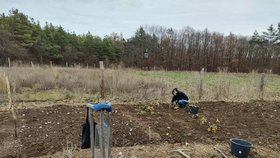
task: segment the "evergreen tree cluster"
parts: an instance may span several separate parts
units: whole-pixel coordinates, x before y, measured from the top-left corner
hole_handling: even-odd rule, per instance
[[[12,61],[17,60],[29,62],[31,61],[43,64],[51,61],[56,64],[65,64],[67,61],[69,64],[80,63],[85,63],[92,65],[100,60],[104,60],[112,63],[119,62],[123,49],[123,42],[117,34],[113,34],[102,39],[100,37],[94,36],[89,32],[83,35],[78,35],[65,31],[63,27],[59,26],[55,26],[48,22],[42,29],[39,22],[36,22],[31,18],[15,9],[9,11],[9,15],[1,14],[0,17],[0,64],[3,64],[9,56]]]

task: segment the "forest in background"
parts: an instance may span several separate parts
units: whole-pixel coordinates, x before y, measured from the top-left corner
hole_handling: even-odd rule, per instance
[[[201,30],[196,30],[188,26],[180,30],[158,26],[140,26],[132,38],[124,39],[121,34],[113,33],[102,38],[91,34],[90,32],[80,35],[67,31],[62,26],[55,26],[48,22],[43,26],[38,22],[16,9],[12,9],[7,16],[3,12],[0,16],[0,66],[7,66],[7,58],[25,64],[32,62],[35,64],[49,64],[51,60],[53,64],[61,66],[79,64],[92,66],[103,60],[107,66],[114,64],[121,64],[128,67],[151,69],[178,70],[199,70],[202,68],[212,72],[223,70],[231,72],[252,72],[250,71],[265,72],[270,71],[274,73],[280,74],[280,23],[276,26],[270,25],[266,31],[260,33],[255,31],[251,37],[232,34],[227,35],[217,32],[212,32],[207,29]]]

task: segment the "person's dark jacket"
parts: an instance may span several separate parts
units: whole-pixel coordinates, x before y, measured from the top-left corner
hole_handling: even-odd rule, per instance
[[[189,100],[189,99],[186,94],[180,91],[177,91],[177,94],[173,96],[171,103],[172,101],[172,103],[176,101],[177,102],[180,100],[184,99],[185,100]]]

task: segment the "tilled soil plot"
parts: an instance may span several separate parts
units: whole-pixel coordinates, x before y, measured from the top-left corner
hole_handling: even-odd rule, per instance
[[[112,141],[113,146],[123,147],[124,146],[131,146],[145,144],[156,144],[167,143],[169,144],[180,143],[184,144],[189,143],[200,143],[211,144],[228,143],[230,138],[238,137],[249,140],[254,144],[271,148],[279,151],[280,143],[280,102],[261,102],[239,103],[213,102],[204,102],[196,104],[200,107],[199,117],[195,117],[184,109],[171,109],[166,105],[155,106],[151,105],[113,105],[114,112],[111,115]],[[50,154],[60,151],[66,147],[67,142],[71,142],[79,148],[81,137],[81,128],[86,116],[86,109],[83,107],[69,106],[55,106],[46,108],[34,109],[18,110],[19,141],[21,146],[20,154],[24,157],[33,157]],[[13,134],[11,129],[0,130],[0,140],[10,139]],[[218,124],[218,132],[214,134],[207,131],[208,126],[208,122]],[[1,121],[0,126],[6,128],[13,128],[11,121]],[[0,120],[8,120],[7,113],[1,112]],[[207,123],[202,125],[200,119],[204,116],[207,120]],[[10,157],[14,156],[12,152],[4,152],[7,154],[2,156]]]

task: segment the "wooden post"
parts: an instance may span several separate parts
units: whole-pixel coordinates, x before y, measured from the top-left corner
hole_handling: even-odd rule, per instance
[[[149,125],[148,130],[148,137],[150,141],[151,139],[151,127]]]
[[[104,68],[104,64],[103,61],[99,61],[99,65],[101,70],[102,70],[106,69]]]
[[[34,65],[32,61],[31,62],[31,67],[34,67]]]
[[[6,84],[7,88],[7,92],[9,101],[9,110],[13,109],[12,108],[12,103],[11,94],[10,85],[8,77],[9,76],[5,76]]]
[[[88,62],[87,64],[87,70],[89,67]]]
[[[260,84],[260,88],[259,95],[260,98],[263,98],[264,94],[264,90],[265,80],[265,75],[266,74],[262,73]]]
[[[11,66],[10,57],[8,57],[8,66],[10,69]]]
[[[52,61],[50,61],[50,67],[52,67]]]
[[[66,67],[68,67],[68,62],[66,62]]]
[[[12,94],[13,99],[14,98],[16,94],[16,85],[14,81],[12,84],[13,89]]]
[[[203,95],[203,82],[204,72],[204,68],[202,68],[200,73],[200,77],[198,85],[198,97],[200,101]]]
[[[100,114],[100,148],[101,152],[100,150],[101,156],[100,154],[101,158],[105,158],[105,145],[104,132],[104,128],[102,127],[104,122],[104,111],[101,111]]]
[[[101,77],[100,90],[101,98],[105,98],[104,89],[104,66],[103,61],[100,61],[99,64],[101,72]]]
[[[95,144],[94,135],[94,129],[95,131],[94,127],[93,112],[92,108],[89,108],[88,113],[89,117],[88,120],[89,118],[90,128],[90,137],[91,147],[90,151],[91,149],[91,155],[92,153],[91,158],[94,158],[94,153],[95,155],[94,150],[94,142]]]

